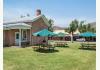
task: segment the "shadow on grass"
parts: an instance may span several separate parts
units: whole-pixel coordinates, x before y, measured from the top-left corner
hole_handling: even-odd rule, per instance
[[[34,50],[34,51],[42,53],[52,53],[59,52],[59,50],[51,49],[47,49],[39,48],[41,49]]]
[[[82,50],[87,50],[96,51],[96,49],[92,48],[78,48]]]

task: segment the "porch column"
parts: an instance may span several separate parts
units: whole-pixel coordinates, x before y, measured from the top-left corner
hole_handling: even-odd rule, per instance
[[[32,39],[31,35],[32,37],[31,32],[31,28],[30,31],[30,46],[31,44],[31,37]]]
[[[21,47],[21,29],[19,29],[19,47]]]

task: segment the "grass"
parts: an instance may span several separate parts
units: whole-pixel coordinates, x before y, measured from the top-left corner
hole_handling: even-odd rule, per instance
[[[96,51],[92,50],[84,50],[78,49],[80,45],[80,43],[75,42],[73,43],[69,43],[69,48],[59,47],[54,48],[59,51],[56,52],[42,53],[34,51],[33,50],[31,47],[25,48],[11,48],[13,47],[8,48],[4,48],[4,70],[96,70]]]

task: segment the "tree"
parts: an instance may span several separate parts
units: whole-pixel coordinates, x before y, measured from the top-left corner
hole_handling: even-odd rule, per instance
[[[85,21],[80,21],[78,29],[80,30],[78,31],[82,33],[83,31],[83,25]]]
[[[54,21],[51,19],[50,18],[48,22],[50,25],[48,28],[49,31],[53,32],[53,25]]]
[[[79,22],[76,18],[74,21],[74,23],[77,29],[79,26]]]
[[[70,34],[71,32],[71,40],[73,44],[73,36],[74,30],[75,32],[78,27],[78,21],[76,19],[74,20],[70,23],[69,30]]]
[[[90,31],[90,32],[94,30],[95,29],[92,29],[90,24],[84,24],[85,21],[81,21],[79,25],[79,30],[81,33],[85,32]]]
[[[87,24],[87,31],[91,31],[91,25],[89,24]]]
[[[83,25],[82,29],[82,33],[85,32],[87,32],[87,26],[85,25]]]
[[[65,27],[65,32],[69,32],[69,27],[67,27],[66,29]]]
[[[96,33],[96,28],[91,28],[91,32]]]
[[[89,31],[91,32],[95,32],[94,33],[96,32],[96,28],[92,28],[91,25],[92,24],[85,24],[84,25],[85,21],[80,21],[79,23],[79,21],[75,19],[76,20],[74,20],[70,23],[69,28],[68,26],[65,30],[66,32],[70,32],[72,35],[71,36],[71,40],[73,43],[73,34],[76,30],[77,28],[81,33]]]

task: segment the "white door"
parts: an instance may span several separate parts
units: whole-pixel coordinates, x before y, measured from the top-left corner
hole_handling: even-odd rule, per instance
[[[19,32],[15,32],[15,45],[19,45]]]

